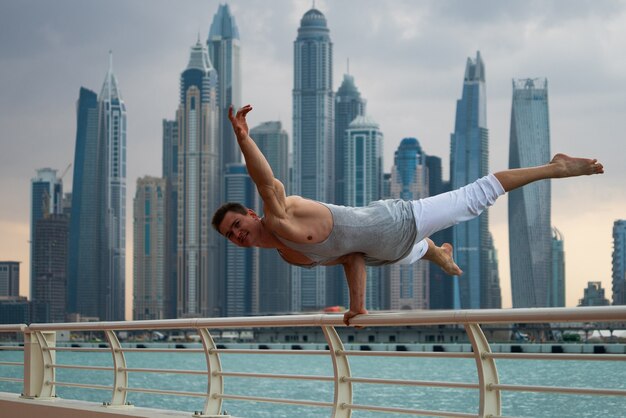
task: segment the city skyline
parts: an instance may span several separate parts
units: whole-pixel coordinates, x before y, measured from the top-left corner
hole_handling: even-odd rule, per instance
[[[351,19],[355,2],[316,2],[316,6],[327,18],[334,47],[334,81],[340,80],[347,69],[341,64],[350,58],[350,70],[385,136],[384,171],[390,171],[393,152],[403,137],[417,137],[431,155],[442,156],[444,173],[448,173],[449,136],[454,128],[454,104],[458,97],[458,75],[463,69],[466,57],[480,50],[489,68],[487,89],[490,138],[490,170],[506,169],[511,100],[510,83],[513,77],[547,77],[550,81],[551,150],[599,158],[608,170],[601,178],[565,181],[553,188],[553,223],[566,237],[567,306],[574,306],[587,281],[602,281],[604,288],[610,289],[613,221],[624,217],[626,168],[621,162],[625,144],[612,136],[624,123],[621,117],[625,109],[626,62],[617,55],[626,45],[626,2],[570,2],[566,14],[557,2],[544,2],[541,8],[527,7],[527,2],[481,2],[472,6],[456,2],[358,2],[362,19]],[[171,118],[177,102],[179,76],[188,57],[189,48],[199,35],[204,41],[219,2],[189,2],[175,7],[116,2],[117,7],[61,1],[53,6],[40,1],[1,5],[3,58],[0,68],[2,122],[0,190],[11,197],[0,209],[0,227],[6,236],[0,243],[0,259],[21,261],[22,284],[28,276],[29,182],[38,168],[49,167],[61,171],[72,161],[76,126],[76,97],[81,86],[99,86],[106,69],[108,50],[114,50],[117,74],[131,120],[128,130],[128,196],[133,196],[136,178],[160,173],[162,118]],[[291,76],[293,72],[293,43],[301,17],[311,6],[310,2],[279,1],[271,12],[259,1],[228,2],[239,27],[243,54],[243,102],[256,106],[251,116],[251,127],[268,120],[280,120],[288,131],[291,127]],[[491,228],[498,253],[504,306],[511,306],[506,209],[506,198],[491,209]],[[43,68],[49,73],[45,79],[34,75]],[[70,189],[71,175],[64,177],[65,191]],[[128,244],[127,271],[131,254]]]

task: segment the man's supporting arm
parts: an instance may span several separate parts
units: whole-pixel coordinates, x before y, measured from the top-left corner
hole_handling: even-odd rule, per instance
[[[342,262],[349,290],[350,302],[350,308],[344,315],[344,324],[349,325],[350,319],[360,314],[367,314],[365,307],[366,277],[366,270],[365,261],[363,255],[359,253],[354,253],[342,257]]]

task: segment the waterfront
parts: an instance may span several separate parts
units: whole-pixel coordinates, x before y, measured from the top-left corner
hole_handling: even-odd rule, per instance
[[[497,360],[501,383],[512,384],[626,389],[626,362]],[[502,415],[520,417],[626,417],[626,398],[613,396],[595,397],[589,396],[515,392],[504,392],[502,399]],[[410,359],[381,357],[377,358],[353,357],[349,360],[353,375],[392,379],[409,379],[476,383],[475,362],[471,359],[414,358]],[[435,410],[442,410],[475,413],[478,405],[478,390],[354,384],[354,403]],[[330,358],[323,356],[286,355],[284,356],[223,354],[221,358],[224,371],[329,376],[333,373]],[[332,401],[333,385],[329,382],[234,378],[226,377],[225,382],[225,393],[278,398],[302,399],[326,402]],[[330,416],[329,409],[226,400],[223,409],[236,417],[266,418],[273,417],[289,417],[313,418]],[[128,368],[147,368],[205,370],[205,356],[200,353],[191,353],[181,350],[175,353],[126,353]],[[206,377],[197,375],[130,373],[129,388],[153,388],[194,392],[206,392]],[[193,412],[202,409],[204,400],[200,398],[129,393],[128,399],[133,405]],[[58,369],[56,381],[108,385],[112,383],[111,372]],[[57,363],[99,366],[111,366],[111,355],[107,353],[58,352]],[[110,400],[110,391],[58,387],[56,392],[61,398],[87,400],[100,403]],[[3,366],[0,370],[0,376],[21,378],[21,367]],[[394,417],[399,415],[354,411],[352,416],[356,418]],[[22,352],[0,352],[0,361],[22,361]],[[0,382],[0,391],[21,393],[21,384]]]

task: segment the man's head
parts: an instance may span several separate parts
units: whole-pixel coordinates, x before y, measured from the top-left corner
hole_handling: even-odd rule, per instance
[[[258,235],[258,226],[260,219],[255,212],[239,203],[231,202],[224,204],[215,211],[212,220],[212,226],[221,234],[238,246],[247,247],[255,245],[256,239]]]

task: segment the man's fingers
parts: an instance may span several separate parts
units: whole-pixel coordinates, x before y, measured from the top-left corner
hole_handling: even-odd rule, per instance
[[[233,106],[232,103],[229,107],[228,112],[228,116],[231,121],[232,121],[234,117],[233,114]]]

